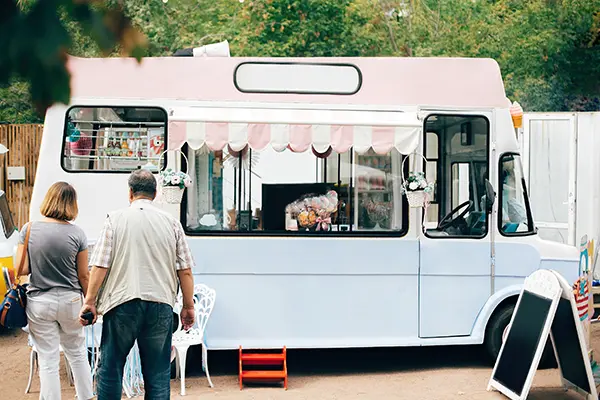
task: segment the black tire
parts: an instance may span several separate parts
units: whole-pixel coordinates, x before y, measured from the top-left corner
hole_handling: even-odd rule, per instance
[[[511,304],[504,307],[498,310],[494,313],[487,325],[484,345],[489,361],[493,364],[495,363],[500,351],[502,344],[502,336],[504,331],[510,322],[515,306]],[[540,369],[556,368],[557,365],[550,339],[548,338],[539,366]]]

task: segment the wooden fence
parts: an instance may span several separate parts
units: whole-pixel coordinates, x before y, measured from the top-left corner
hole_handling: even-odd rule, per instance
[[[30,204],[38,159],[43,129],[43,125],[39,124],[24,124],[22,125],[0,125],[0,144],[5,145],[9,149],[8,153],[0,156],[0,168],[2,179],[0,179],[1,187],[6,193],[10,208],[15,222],[20,229],[28,220]],[[7,167],[25,167],[25,180],[8,180]]]

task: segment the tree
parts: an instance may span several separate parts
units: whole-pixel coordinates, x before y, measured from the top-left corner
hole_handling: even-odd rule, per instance
[[[243,2],[240,8],[240,26],[232,42],[232,50],[238,55],[289,57],[310,57],[391,55],[393,51],[387,36],[386,26],[381,23],[383,14],[377,1],[371,0],[276,0],[259,1]]]
[[[68,74],[64,67],[65,54],[87,57],[114,56],[125,54],[156,56],[172,55],[176,50],[228,39],[234,56],[314,57],[319,56],[436,56],[489,57],[499,61],[509,97],[522,103],[527,111],[600,110],[600,0],[243,0],[170,0],[166,3],[158,0],[107,0],[102,2],[89,0],[42,0],[22,2],[22,8],[17,7],[14,0],[0,0],[0,100],[0,119],[15,121],[32,118],[34,114],[25,110],[27,89],[40,110],[55,101],[68,102]],[[14,83],[8,88],[1,89],[1,84]]]
[[[410,0],[385,2],[387,8],[396,10],[398,42],[408,50],[406,55],[427,56],[489,57],[499,61],[503,74],[508,96],[521,102],[528,111],[583,111],[600,110],[600,39],[600,0]]]
[[[90,37],[103,55],[108,55],[118,48],[122,54],[131,54],[139,59],[143,54],[146,38],[134,28],[119,6],[106,6],[104,3],[90,0],[46,0],[30,1],[0,0],[0,86],[4,87],[13,82],[20,84],[27,81],[31,98],[38,111],[42,112],[54,102],[68,103],[70,96],[70,76],[65,64],[70,50],[79,43],[80,37],[73,41],[73,31],[68,29],[77,27],[83,35]]]

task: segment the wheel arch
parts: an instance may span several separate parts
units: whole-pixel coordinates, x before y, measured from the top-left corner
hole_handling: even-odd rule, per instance
[[[512,304],[516,304],[522,288],[522,284],[512,285],[500,290],[490,297],[484,306],[482,307],[473,327],[472,336],[478,337],[481,344],[485,339],[486,330],[489,323],[495,315],[507,306]]]

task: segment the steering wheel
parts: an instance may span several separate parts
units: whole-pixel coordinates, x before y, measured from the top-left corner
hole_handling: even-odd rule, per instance
[[[473,208],[474,204],[473,200],[468,200],[459,205],[453,209],[445,216],[441,220],[438,225],[438,229],[443,230],[455,224],[462,219],[464,220],[465,215]],[[455,214],[464,208],[464,210],[455,218],[450,218]]]

